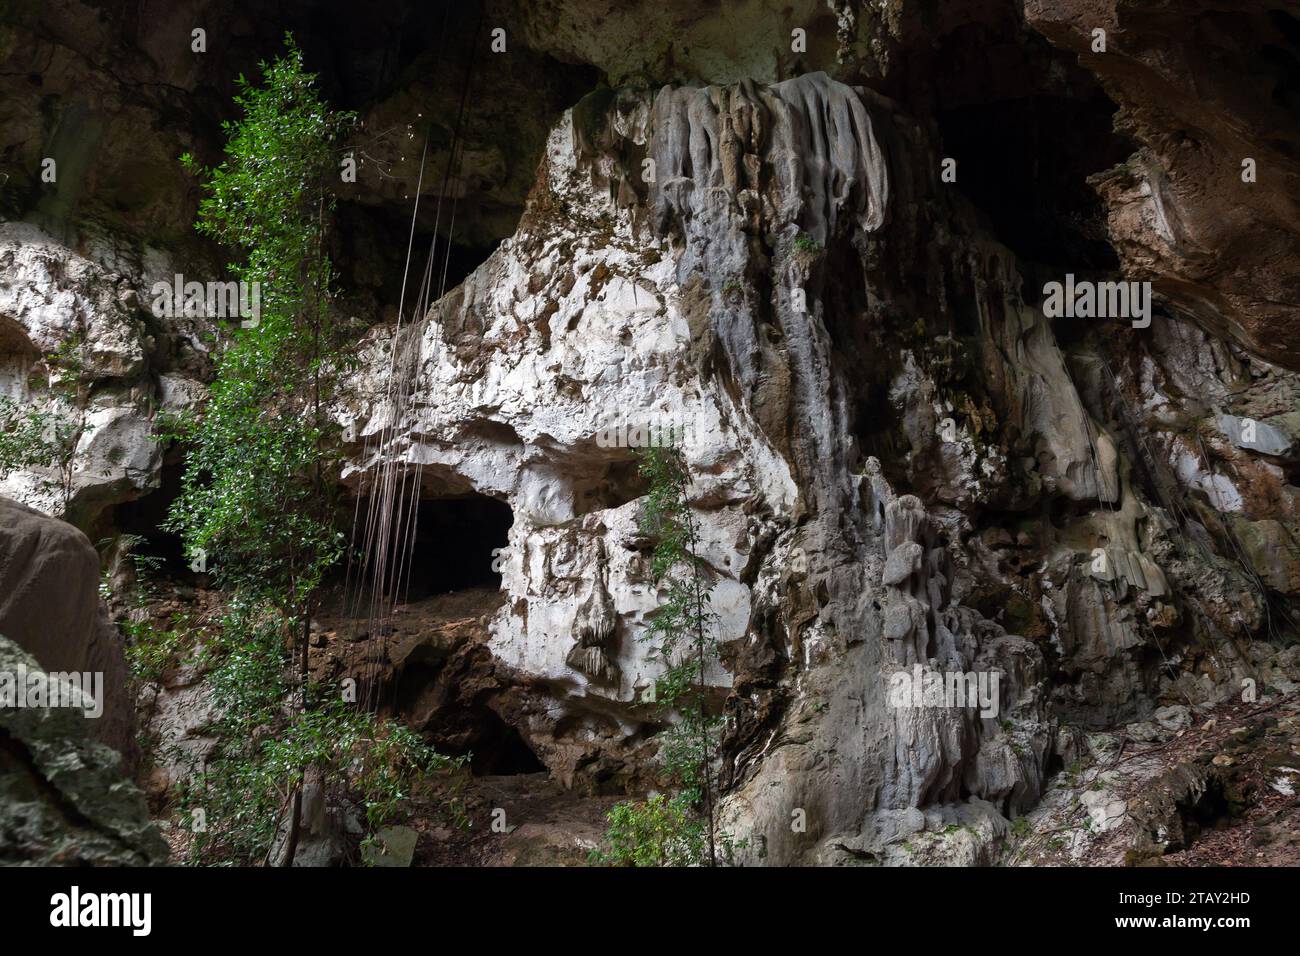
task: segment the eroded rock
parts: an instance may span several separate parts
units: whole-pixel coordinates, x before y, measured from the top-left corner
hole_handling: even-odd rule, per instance
[[[99,557],[84,534],[68,524],[47,517],[11,501],[0,499],[0,631],[39,660],[41,666],[52,672],[89,672],[103,676],[103,713],[85,729],[85,736],[116,749],[133,765],[136,752],[134,706],[130,696],[122,638],[110,622],[99,592]]]
[[[79,707],[21,707],[0,706],[0,860],[7,865],[70,866],[134,866],[163,864],[168,849],[149,815],[143,795],[124,774],[120,754],[88,738],[88,721]],[[56,679],[44,673],[35,659],[8,638],[0,636],[0,672],[12,674],[25,669],[30,680],[47,684]]]

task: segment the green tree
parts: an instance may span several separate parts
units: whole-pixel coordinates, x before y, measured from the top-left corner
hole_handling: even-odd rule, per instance
[[[710,611],[711,586],[699,555],[699,529],[688,500],[688,467],[679,447],[669,442],[643,451],[639,469],[650,485],[639,514],[640,531],[655,542],[650,573],[664,595],[642,639],[652,646],[650,656],[665,667],[655,685],[655,700],[675,721],[660,737],[665,783],[677,790],[671,798],[655,797],[643,802],[618,804],[608,816],[610,852],[594,854],[593,860],[628,865],[682,865],[692,863],[717,864],[716,794],[710,766],[716,752],[720,718],[709,713],[705,682],[707,665],[716,657],[716,616]]]
[[[12,472],[36,466],[46,466],[52,463],[56,453],[50,437],[50,430],[53,424],[48,413],[30,405],[23,405],[7,397],[0,397],[0,479],[7,478]]]
[[[349,330],[332,309],[336,277],[326,251],[335,201],[331,186],[337,173],[336,149],[355,117],[328,109],[290,36],[285,55],[263,68],[261,86],[238,77],[240,121],[226,124],[225,159],[216,169],[200,169],[188,155],[182,160],[205,179],[197,230],[243,255],[229,267],[238,280],[260,290],[260,315],[220,334],[216,375],[202,415],[172,420],[166,436],[181,441],[187,450],[182,493],[173,506],[167,527],[182,534],[191,557],[203,561],[229,599],[217,639],[209,649],[211,681],[221,714],[218,753],[191,780],[181,806],[204,809],[207,828],[194,839],[199,858],[249,862],[268,853],[286,806],[290,808],[284,863],[291,865],[299,838],[303,789],[310,772],[323,781],[349,779],[372,810],[391,811],[405,774],[426,772],[442,760],[403,727],[377,721],[310,681],[307,649],[325,575],[344,553],[334,488],[341,457],[338,435],[326,412],[349,365]],[[346,768],[367,767],[366,748],[383,755],[382,769],[346,773]]]
[[[58,477],[57,489],[60,496],[65,517],[72,520],[68,515],[71,504],[77,447],[86,431],[89,400],[89,390],[85,380],[85,366],[81,357],[82,335],[79,334],[64,341],[56,352],[46,356],[46,361],[51,373],[50,393],[55,402],[54,407],[46,413],[48,425],[47,437],[51,454],[51,463]]]

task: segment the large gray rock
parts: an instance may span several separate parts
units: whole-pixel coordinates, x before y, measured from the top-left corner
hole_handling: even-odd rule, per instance
[[[134,762],[134,708],[128,692],[128,671],[121,637],[109,620],[99,593],[100,559],[86,536],[75,527],[0,497],[0,631],[35,657],[43,668],[58,672],[89,672],[103,674],[102,716],[90,721],[86,736],[112,747]]]
[[[0,706],[0,865],[79,866],[145,865],[164,863],[168,848],[150,818],[143,794],[124,774],[118,753],[89,739],[88,730],[94,723],[76,706],[18,707],[8,698],[9,706]],[[26,674],[25,686],[49,699],[64,682],[41,671],[37,661],[11,640],[0,635],[0,674]],[[69,698],[75,703],[80,691],[67,684]]]
[[[157,407],[178,398],[174,387],[160,396],[151,373],[159,343],[145,322],[141,276],[126,277],[74,251],[30,223],[4,223],[0,225],[0,394],[55,417],[71,431],[76,444],[67,476],[49,462],[37,462],[0,478],[0,492],[50,514],[64,516],[88,527],[107,506],[137,497],[157,486],[163,447],[151,437]]]
[[[1297,442],[1295,432],[1300,422],[1300,413],[1291,413],[1270,421],[1256,421],[1229,414],[1218,414],[1218,426],[1234,445],[1266,455],[1294,459]]]
[[[1226,635],[1257,630],[1265,618],[1237,561],[1225,561],[1214,512],[1227,500],[1256,521],[1290,511],[1287,474],[1201,429],[1215,403],[1275,421],[1294,405],[1294,375],[1253,366],[1184,322],[1163,320],[1115,355],[1110,328],[1059,330],[1025,299],[1025,276],[1011,251],[970,225],[972,211],[939,183],[933,144],[897,104],[813,73],[783,83],[593,92],[555,126],[520,229],[417,324],[377,326],[363,347],[355,395],[337,411],[352,453],[344,479],[367,496],[380,466],[393,460],[419,471],[425,497],[483,494],[508,503],[514,515],[501,565],[503,602],[488,624],[493,672],[517,681],[502,715],[560,780],[616,754],[645,769],[632,743],[655,741],[642,694],[659,671],[642,636],[661,599],[648,576],[632,437],[666,425],[679,430],[725,664],[706,676],[726,711],[724,824],[766,863],[990,861],[1006,820],[1037,802],[1052,755],[1072,763],[1075,737],[1057,725],[1115,726],[1190,694],[1220,696],[1245,671]],[[999,677],[998,711],[889,704],[889,681],[918,673]],[[967,836],[930,841],[918,856],[902,848],[917,832],[941,837],[954,825]],[[1193,642],[1214,648],[1220,664],[1202,671]]]

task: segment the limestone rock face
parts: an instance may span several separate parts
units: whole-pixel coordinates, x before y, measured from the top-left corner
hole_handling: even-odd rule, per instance
[[[637,521],[636,447],[672,429],[687,459],[725,663],[707,675],[728,720],[722,767],[724,824],[755,862],[989,862],[1014,818],[1040,799],[1051,758],[1076,754],[1079,729],[1147,719],[1164,703],[1229,695],[1254,666],[1223,635],[1264,626],[1263,582],[1286,593],[1292,573],[1281,556],[1267,574],[1232,559],[1235,533],[1252,561],[1270,562],[1264,542],[1293,534],[1294,495],[1285,472],[1235,434],[1204,447],[1221,414],[1278,421],[1296,378],[1173,316],[1139,339],[1094,326],[1060,341],[1052,323],[1025,302],[1016,256],[984,233],[961,226],[972,210],[921,170],[940,168],[929,135],[894,102],[816,73],[783,83],[606,91],[587,96],[554,129],[519,231],[417,324],[374,329],[352,403],[336,410],[353,449],[346,480],[364,492],[385,453],[397,456],[429,497],[481,493],[509,503],[514,516],[502,568],[504,600],[487,642],[499,678],[515,684],[499,709],[564,783],[579,785],[586,766],[637,759],[651,713],[640,700],[657,672],[640,637],[657,602]],[[944,264],[919,274],[904,265],[928,257]],[[1237,531],[1223,516],[1245,512],[1253,526]]]
[[[0,707],[0,864],[50,866],[135,866],[160,864],[166,861],[167,848],[154,823],[150,820],[143,795],[124,775],[118,753],[87,738],[88,720],[74,707]],[[48,686],[57,679],[42,672],[36,660],[8,638],[0,637],[0,672],[17,673],[26,669],[29,687],[35,682]]]
[[[99,594],[99,557],[84,534],[66,523],[49,518],[9,500],[0,499],[0,632],[38,659],[40,666],[51,672],[90,672],[103,674],[103,714],[90,721],[84,736],[114,748],[133,762],[136,749],[134,705],[128,690],[128,675],[121,637],[110,622]]]
[[[1294,686],[1263,650],[1300,595],[1299,384],[1292,60],[1283,51],[1297,20],[1280,5],[1071,0],[926,4],[749,0],[728,4],[492,0],[487,22],[505,25],[511,67],[476,75],[461,168],[419,181],[418,142],[430,131],[429,169],[454,167],[452,128],[471,47],[405,59],[422,4],[389,3],[333,80],[364,104],[368,162],[342,196],[339,232],[347,311],[368,324],[351,393],[335,410],[348,447],[343,483],[362,497],[391,460],[425,499],[488,495],[513,512],[496,589],[425,608],[435,621],[401,623],[375,647],[414,727],[463,753],[506,724],[562,785],[613,798],[653,787],[661,712],[644,698],[659,670],[642,638],[660,602],[641,530],[637,450],[671,433],[684,451],[722,652],[705,681],[726,726],[718,767],[723,822],[747,863],[991,864],[1017,818],[1051,792],[1048,767],[1081,759],[1086,730],[1150,735],[1244,686]],[[189,264],[210,278],[211,257],[185,240],[195,191],[173,161],[186,148],[215,160],[218,144],[167,120],[182,111],[215,128],[239,45],[197,59],[114,10],[63,0],[0,29],[0,149],[21,171],[0,187],[0,208],[27,221],[0,224],[0,392],[54,410],[69,384],[82,429],[65,503],[48,468],[15,473],[0,488],[27,504],[89,525],[158,485],[162,455],[148,438],[157,409],[197,407],[207,372],[206,319],[165,321],[149,312],[149,288]],[[0,624],[49,668],[88,654],[117,667],[92,594],[96,572],[87,543],[19,508],[0,507]],[[435,194],[457,202],[457,254],[482,263],[415,322],[396,316],[408,198],[420,191],[419,230],[433,232]],[[1154,283],[1152,326],[1047,318],[1035,302],[1042,279],[1089,268]],[[199,671],[142,692],[157,736],[192,760],[205,754],[212,699]],[[138,21],[186,25],[201,6],[215,29],[255,39],[269,21],[218,0],[145,7]],[[319,861],[338,860],[348,827],[313,802]],[[1071,237],[1055,245],[1018,235],[1016,209]],[[66,616],[58,663],[43,658],[45,614]],[[1121,826],[1110,789],[1086,800],[1097,826]],[[48,143],[61,159],[59,188],[43,190],[35,172]],[[45,570],[65,564],[85,600],[50,593]],[[962,124],[1010,137],[981,158]],[[1084,99],[1088,132],[1051,144]],[[76,373],[58,372],[49,356],[75,353]],[[948,154],[961,154],[956,183],[942,176]],[[158,786],[183,771],[161,763]]]
[[[139,374],[144,365],[143,329],[128,290],[115,288],[111,278],[89,261],[69,253],[34,226],[26,224],[5,224],[0,262],[5,274],[0,310],[20,326],[32,349],[41,354],[55,353],[74,334],[86,342],[82,364],[88,379],[128,379]]]
[[[728,815],[774,862],[830,858],[908,807],[957,803],[965,792],[1009,813],[1033,803],[1055,730],[1043,709],[1043,662],[1036,648],[956,602],[945,536],[912,495],[897,499],[884,476],[842,437],[851,429],[844,367],[834,354],[822,256],[883,228],[892,190],[867,96],[817,74],[767,88],[664,89],[652,99],[622,92],[565,117],[549,141],[546,161],[519,232],[419,324],[399,336],[380,328],[363,367],[409,369],[410,399],[397,408],[382,376],[360,379],[361,405],[338,410],[356,450],[351,481],[363,484],[384,446],[417,470],[426,495],[476,492],[507,500],[515,514],[502,578],[506,597],[488,643],[494,657],[552,702],[520,729],[543,755],[562,752],[564,734],[595,732],[612,747],[637,739],[649,714],[637,701],[658,670],[639,637],[657,602],[636,525],[637,489],[627,437],[667,424],[681,434],[722,643],[736,662],[708,676],[720,691],[732,686],[737,730],[730,744]],[[997,673],[997,701],[987,710],[888,704],[887,677],[916,663],[926,675]],[[573,654],[574,636],[593,632],[612,609],[614,638],[599,644],[616,669],[591,668]],[[813,822],[805,835],[783,839],[796,806]],[[777,728],[791,743],[767,754],[763,745]],[[904,621],[894,642],[882,633],[901,607]],[[775,722],[759,735],[752,716],[765,708]],[[655,159],[652,183],[637,178],[646,157]]]
[[[58,419],[74,444],[67,473],[54,462],[33,465],[4,477],[0,490],[47,513],[65,515],[88,528],[108,506],[140,496],[158,485],[163,447],[151,437],[158,408],[177,410],[193,405],[203,362],[194,356],[200,319],[161,320],[161,327],[147,311],[151,275],[161,277],[166,266],[161,258],[142,271],[123,274],[81,255],[32,224],[1,223],[0,236],[0,393],[19,404],[39,409]]]

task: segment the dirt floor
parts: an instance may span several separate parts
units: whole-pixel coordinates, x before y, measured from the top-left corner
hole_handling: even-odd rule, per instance
[[[598,847],[607,829],[605,815],[620,799],[616,797],[590,797],[561,787],[544,772],[529,774],[475,778],[465,790],[462,820],[448,824],[446,807],[417,806],[410,825],[420,833],[413,864],[417,866],[552,866],[587,865],[589,852]]]

